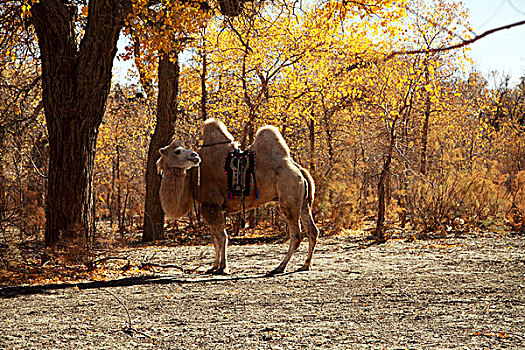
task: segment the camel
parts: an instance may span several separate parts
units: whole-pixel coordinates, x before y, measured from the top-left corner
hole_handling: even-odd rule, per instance
[[[227,177],[224,170],[224,163],[227,153],[238,148],[238,144],[221,121],[212,118],[205,121],[203,128],[203,144],[197,153],[184,148],[179,140],[159,150],[161,156],[157,162],[158,171],[164,173],[159,194],[162,206],[167,216],[176,219],[186,215],[191,208],[194,200],[200,202],[202,217],[211,229],[211,235],[215,250],[215,259],[211,268],[206,272],[212,274],[228,274],[227,251],[228,237],[225,228],[224,213],[235,213],[242,210],[241,198],[227,196]],[[290,151],[278,129],[272,126],[264,126],[257,131],[253,144],[247,149],[255,152],[256,158],[255,176],[258,196],[244,197],[245,209],[253,209],[270,202],[278,202],[287,220],[290,234],[289,249],[281,263],[267,275],[274,275],[284,272],[289,261],[303,239],[301,232],[301,222],[305,229],[309,244],[306,260],[299,271],[309,271],[319,231],[314,222],[311,210],[315,192],[314,182],[308,171],[300,166],[291,158]]]

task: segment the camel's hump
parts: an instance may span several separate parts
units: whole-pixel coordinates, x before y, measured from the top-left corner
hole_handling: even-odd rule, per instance
[[[262,153],[260,152],[271,154],[280,155],[284,157],[290,156],[290,151],[281,133],[277,128],[273,126],[268,125],[262,127],[258,130],[254,141],[251,147],[257,153]]]
[[[213,142],[229,141],[233,141],[234,139],[230,132],[227,129],[223,122],[215,118],[208,118],[204,123],[203,130],[203,134],[204,144],[215,143]]]

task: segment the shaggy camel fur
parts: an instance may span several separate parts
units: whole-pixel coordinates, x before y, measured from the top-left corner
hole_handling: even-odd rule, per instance
[[[167,216],[173,218],[179,218],[187,214],[192,209],[194,193],[191,191],[197,187],[198,179],[198,172],[194,170],[199,164],[201,160],[197,153],[186,149],[182,147],[183,143],[180,141],[173,141],[170,145],[159,150],[161,156],[157,162],[157,169],[163,176],[159,192],[162,208]]]
[[[241,210],[241,198],[227,199],[227,179],[223,167],[226,154],[238,146],[233,137],[228,131],[223,123],[215,119],[207,119],[203,129],[203,147],[199,150],[200,160],[200,185],[197,191],[191,191],[191,183],[195,184],[193,170],[187,171],[191,167],[196,167],[199,163],[191,152],[182,148],[180,142],[174,142],[160,150],[161,156],[158,162],[158,168],[164,172],[160,193],[163,209],[168,216],[176,219],[186,214],[191,208],[191,202],[193,198],[199,201],[203,218],[210,227],[215,250],[215,258],[212,268],[207,272],[214,274],[228,274],[227,255],[227,244],[228,240],[223,212],[234,213]],[[255,175],[259,197],[245,197],[245,205],[247,209],[256,208],[268,202],[278,202],[285,215],[290,232],[289,249],[283,260],[270,274],[282,273],[302,240],[300,220],[305,227],[309,245],[307,257],[300,270],[309,270],[319,231],[314,223],[311,208],[314,197],[314,182],[307,171],[292,160],[289,149],[278,129],[272,126],[266,126],[259,129],[253,143],[247,149],[255,151],[256,157]]]

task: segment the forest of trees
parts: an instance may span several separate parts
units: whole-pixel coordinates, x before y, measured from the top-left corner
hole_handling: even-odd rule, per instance
[[[0,241],[36,238],[50,246],[72,240],[81,246],[96,239],[99,225],[108,224],[122,234],[143,231],[144,241],[163,238],[163,217],[158,201],[159,175],[154,171],[159,149],[173,137],[187,141],[188,148],[199,149],[202,122],[209,117],[220,118],[244,147],[249,144],[258,128],[269,123],[280,128],[296,160],[311,172],[317,185],[314,216],[324,232],[360,228],[363,222],[374,221],[376,239],[384,241],[392,227],[428,232],[450,229],[459,224],[491,230],[525,231],[525,78],[503,76],[496,73],[486,76],[472,69],[467,45],[447,50],[474,37],[465,7],[450,0],[352,1],[323,0],[307,2],[284,0],[253,2],[219,0],[218,4],[195,1],[92,0],[88,1],[8,0],[0,6]],[[139,73],[122,81],[111,80],[118,38],[130,43],[119,59],[134,59]]]

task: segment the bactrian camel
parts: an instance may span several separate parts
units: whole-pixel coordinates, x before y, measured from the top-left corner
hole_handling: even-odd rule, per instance
[[[212,268],[207,272],[213,274],[228,274],[227,253],[228,237],[225,228],[224,213],[234,213],[242,209],[241,198],[230,198],[227,194],[227,177],[224,170],[224,161],[228,152],[234,150],[238,145],[223,123],[215,119],[208,119],[203,126],[203,144],[198,153],[183,148],[179,140],[159,150],[161,156],[157,163],[158,170],[163,174],[160,195],[162,206],[167,216],[176,219],[185,215],[192,209],[194,199],[200,202],[202,217],[211,229],[211,234],[215,249],[215,258]],[[278,202],[287,220],[290,234],[289,249],[281,263],[268,274],[283,273],[289,261],[303,239],[301,232],[301,222],[305,229],[309,244],[308,254],[304,263],[299,270],[309,270],[319,231],[314,222],[311,210],[314,194],[314,182],[308,171],[301,167],[291,158],[290,151],[278,129],[272,126],[264,126],[258,130],[253,143],[248,149],[256,152],[256,165],[255,174],[258,196],[244,197],[246,209],[253,209],[270,202]],[[200,167],[200,182],[197,168]]]

